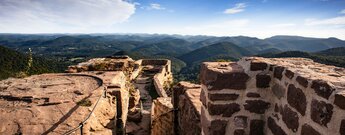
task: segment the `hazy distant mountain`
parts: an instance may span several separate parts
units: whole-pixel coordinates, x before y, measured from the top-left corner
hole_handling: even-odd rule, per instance
[[[304,51],[311,52],[315,52],[331,48],[340,47],[345,47],[345,41],[337,39],[338,38],[326,38],[328,39],[320,38],[312,38],[293,36],[276,36],[269,38],[263,40],[267,42],[267,43],[272,44],[274,48],[275,48],[286,51],[293,50]]]
[[[332,65],[340,67],[345,67],[345,56],[340,56],[336,54],[332,56],[332,54],[330,55],[320,55],[320,53],[311,53],[299,51],[286,51],[288,52],[276,53],[277,54],[270,53],[258,55],[262,57],[275,58],[293,57],[297,57],[308,58],[314,60],[315,62],[324,63],[322,64]],[[333,51],[329,51],[334,49],[329,49],[329,50],[323,51],[320,52],[327,52],[323,54],[328,54],[328,52],[331,52]],[[339,54],[341,53],[345,54],[345,52],[343,49],[340,53],[340,51],[338,52]]]
[[[190,46],[195,49],[196,49],[213,44],[223,42],[231,42],[239,46],[239,47],[243,47],[258,46],[264,45],[266,44],[265,41],[261,40],[257,38],[241,36],[238,36],[234,37],[217,37],[209,38],[205,40],[198,42]]]
[[[276,36],[265,39],[260,39],[253,37],[240,36],[232,37],[197,36],[168,35],[160,34],[132,34],[128,35],[124,34],[102,34],[80,35],[65,35],[61,34],[53,35],[34,35],[0,34],[0,44],[20,50],[22,49],[27,50],[27,48],[34,48],[39,53],[45,54],[48,50],[50,54],[53,49],[54,54],[61,54],[64,52],[69,53],[84,54],[81,52],[88,52],[101,50],[106,51],[118,51],[122,50],[131,51],[140,51],[149,55],[156,54],[179,55],[190,51],[221,42],[230,42],[248,50],[255,54],[257,54],[265,50],[273,48],[284,51],[292,51],[294,50],[310,52],[314,52],[337,47],[345,47],[345,41],[334,38],[313,38],[294,36]],[[43,48],[51,48],[47,50]],[[63,52],[59,52],[60,49]]]
[[[191,43],[185,40],[173,38],[164,38],[166,39],[162,39],[154,43],[144,45],[139,47],[132,50],[134,52],[140,53],[143,55],[158,55],[156,54],[163,55],[176,56],[181,55],[188,52],[192,50],[189,46],[190,44]]]
[[[200,48],[188,53],[183,55],[180,57],[179,58],[184,61],[188,64],[194,63],[195,62],[199,62],[204,60],[222,56],[222,57],[226,56],[234,58],[239,58],[243,56],[247,56],[253,54],[247,50],[236,45],[232,43],[228,42],[220,42],[222,43],[218,43]]]
[[[314,52],[323,50],[336,47],[345,47],[345,41],[337,39],[338,38],[312,38],[296,36],[276,36],[262,40],[254,37],[236,36],[238,37],[217,37],[209,38],[205,40],[195,43],[190,46],[194,49],[196,49],[213,44],[221,42],[231,42],[239,46],[247,49],[254,53],[258,53],[260,51],[267,50],[265,49],[275,48],[279,50],[287,51],[296,50],[311,52]]]

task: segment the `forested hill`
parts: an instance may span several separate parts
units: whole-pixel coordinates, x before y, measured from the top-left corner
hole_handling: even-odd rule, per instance
[[[220,42],[222,43],[218,43],[203,47],[195,50],[179,57],[182,60],[189,64],[199,63],[202,61],[209,59],[213,59],[219,57],[225,56],[235,58],[239,58],[245,56],[249,56],[253,54],[244,48],[238,46],[230,42]]]
[[[0,80],[5,79],[9,77],[23,77],[27,75],[55,72],[62,72],[66,65],[63,64],[52,60],[47,60],[43,58],[33,56],[32,59],[32,67],[28,69],[28,67],[29,55],[27,54],[21,53],[11,49],[1,46],[0,47]]]

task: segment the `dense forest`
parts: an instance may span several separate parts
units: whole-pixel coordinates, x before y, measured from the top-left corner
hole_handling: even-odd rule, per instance
[[[40,57],[32,56],[31,57],[29,53],[22,53],[0,46],[0,67],[1,65],[0,72],[0,80],[5,79],[9,77],[24,77],[30,75],[45,73],[62,72],[67,65],[63,63],[57,62],[59,61],[48,60],[44,58]],[[30,61],[31,58],[31,63]]]
[[[130,34],[132,35],[108,34],[78,35],[66,35],[62,34],[42,35],[18,34],[0,34],[0,67],[0,79],[4,79],[10,77],[19,77],[24,75],[28,75],[53,72],[63,72],[68,65],[75,64],[96,57],[103,57],[115,55],[128,55],[134,59],[147,58],[162,58],[171,60],[174,77],[177,81],[185,80],[198,82],[198,76],[201,62],[206,61],[236,61],[242,57],[247,56],[276,57],[300,57],[309,58],[317,62],[341,67],[345,67],[345,41],[334,38],[313,38],[293,36],[276,36],[264,39],[260,39],[253,37],[238,36],[234,37],[193,36],[168,35]],[[32,57],[32,65],[29,69],[30,57]],[[32,56],[30,56],[29,47],[32,51]]]

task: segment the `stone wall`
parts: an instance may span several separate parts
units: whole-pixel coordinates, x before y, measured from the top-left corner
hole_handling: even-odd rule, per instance
[[[190,83],[186,82],[180,82],[174,87],[173,92],[173,101],[172,101],[174,108],[175,111],[174,116],[174,132],[182,135],[197,135],[201,134],[200,116],[201,114],[201,102],[199,96],[200,98],[201,89],[200,85]]]
[[[316,63],[308,59],[294,58],[269,59],[254,57],[249,57],[243,58],[238,63],[217,62],[209,62],[203,63],[201,71],[201,84],[202,90],[200,98],[202,102],[201,117],[202,133],[206,135],[224,134],[245,135],[243,134],[256,135],[286,135],[291,134],[314,135],[324,135],[328,134],[337,135],[345,135],[345,69]]]
[[[88,71],[124,71],[130,73],[133,69],[134,64],[135,61],[129,57],[127,56],[118,56],[120,57],[102,58],[94,58],[89,60],[85,62],[80,63],[76,65],[74,65],[68,66],[68,70],[67,68],[66,72],[71,73],[83,72]]]
[[[169,87],[173,80],[171,69],[171,61],[166,59],[158,60],[150,60],[144,59],[146,60],[142,60],[141,65],[143,66],[148,65],[152,65],[157,67],[154,69],[158,69],[158,72],[154,75],[153,79],[153,83],[157,92],[160,97],[168,97],[170,94],[171,96],[170,92],[167,91],[168,85]]]
[[[124,131],[127,120],[129,104],[129,94],[128,89],[126,85],[127,77],[122,73],[124,72],[119,72],[117,77],[115,77],[111,78],[111,84],[107,85],[107,94],[108,94],[114,97],[113,99],[116,103],[117,105],[116,107],[117,113],[115,117],[114,124],[114,130],[115,132],[120,134],[126,132]],[[111,76],[109,75],[104,75],[107,76]],[[107,74],[108,72],[104,73]]]
[[[155,100],[153,100],[153,102],[151,114],[151,123],[152,127],[151,131],[151,135],[173,135],[173,107],[171,103],[171,98],[169,97],[160,97]]]
[[[134,62],[133,70],[129,78],[130,80],[134,80],[140,73],[142,70],[141,61],[143,60],[139,60]]]

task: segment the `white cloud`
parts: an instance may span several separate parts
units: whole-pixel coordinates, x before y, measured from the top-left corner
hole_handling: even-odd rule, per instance
[[[148,6],[141,7],[144,9],[149,10],[166,10],[166,8],[157,3],[152,3]]]
[[[140,6],[142,4],[138,2],[133,2],[133,4],[137,6],[137,5]]]
[[[82,32],[90,28],[103,26],[106,27],[118,23],[125,22],[131,15],[135,13],[135,4],[122,0],[49,0],[21,0],[17,1],[11,0],[0,0],[0,25],[5,27],[0,32],[16,32],[37,33],[46,32],[44,33],[55,32]]]
[[[246,3],[237,3],[235,6],[235,7],[227,9],[223,12],[226,14],[234,14],[242,12],[246,9],[244,8],[247,7]]]
[[[345,9],[344,9],[339,12],[341,14],[345,14]]]
[[[313,26],[314,25],[345,25],[345,16],[341,16],[332,18],[324,19],[306,19],[305,21],[305,25]]]
[[[151,5],[150,3],[150,8],[158,10],[164,10],[165,8],[161,6],[161,5],[156,3],[152,3]]]
[[[272,28],[283,28],[296,26],[296,24],[292,23],[284,23],[280,24],[276,24],[269,26]]]

